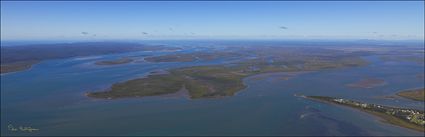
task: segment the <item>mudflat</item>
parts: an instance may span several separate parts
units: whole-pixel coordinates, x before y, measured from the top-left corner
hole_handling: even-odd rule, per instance
[[[414,100],[420,101],[424,101],[425,99],[425,88],[419,88],[417,89],[410,89],[401,91],[397,93],[397,95],[402,97]]]

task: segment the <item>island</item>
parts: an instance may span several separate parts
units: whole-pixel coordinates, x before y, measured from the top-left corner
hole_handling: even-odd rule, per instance
[[[315,52],[305,52],[311,48],[304,49],[300,48],[276,47],[262,47],[260,48],[245,48],[241,51],[246,54],[238,53],[234,53],[233,55],[243,56],[247,54],[256,56],[257,57],[228,64],[186,67],[167,70],[169,73],[158,75],[152,75],[147,77],[135,79],[124,82],[113,84],[110,89],[103,91],[92,91],[87,93],[87,96],[95,98],[112,99],[132,97],[141,97],[167,94],[171,94],[176,92],[183,88],[187,89],[189,94],[190,98],[194,99],[205,98],[214,98],[230,96],[247,87],[243,82],[244,78],[258,74],[278,72],[293,72],[312,71],[350,67],[363,66],[369,64],[357,55],[341,55],[338,51],[321,49],[316,49]],[[193,55],[201,54],[196,52]]]
[[[402,97],[418,101],[425,101],[425,88],[419,88],[417,89],[410,89],[401,91],[397,93],[397,95]]]
[[[372,104],[355,101],[346,99],[338,98],[323,96],[301,96],[310,99],[326,102],[345,106],[357,109],[379,117],[386,121],[385,122],[402,127],[424,132],[425,124],[424,110],[411,109],[407,108],[401,108]]]
[[[359,81],[352,83],[346,85],[346,86],[356,88],[372,88],[384,85],[387,83],[384,80],[375,78],[366,78],[368,79],[363,79]]]
[[[158,95],[174,93],[185,87],[188,91],[192,99],[201,98],[208,98],[232,95],[239,90],[246,87],[242,82],[242,77],[248,74],[240,73],[235,73],[229,68],[222,66],[204,66],[202,67],[194,67],[179,69],[170,70],[169,73],[154,75],[149,75],[148,77],[131,80],[121,83],[114,84],[109,91],[103,92],[92,92],[87,95],[90,97],[115,99],[113,98],[132,97],[137,97]]]
[[[27,70],[31,68],[33,64],[36,64],[40,62],[41,61],[35,60],[27,60],[28,61],[11,62],[13,63],[2,64],[0,67],[0,71],[2,74],[5,73],[15,72],[20,71]]]
[[[114,65],[125,64],[129,63],[133,61],[133,59],[126,57],[122,57],[124,58],[120,58],[115,60],[108,60],[98,61],[94,63],[97,65]]]
[[[29,69],[33,65],[45,60],[54,59],[60,59],[74,57],[80,57],[98,55],[111,54],[128,52],[141,51],[149,51],[172,50],[177,50],[182,48],[159,45],[145,45],[137,43],[123,42],[80,42],[76,43],[69,43],[47,44],[24,45],[10,46],[1,46],[1,66],[0,73],[7,73],[26,70]]]

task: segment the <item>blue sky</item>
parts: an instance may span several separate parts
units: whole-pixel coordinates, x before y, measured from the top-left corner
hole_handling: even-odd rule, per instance
[[[210,38],[225,39],[355,39],[424,39],[424,1],[396,2],[372,2],[368,1],[358,2],[313,2],[309,1],[299,2],[180,2],[100,2],[84,2],[80,1],[68,2],[7,2],[1,1],[1,40],[98,40],[121,39],[206,39]]]

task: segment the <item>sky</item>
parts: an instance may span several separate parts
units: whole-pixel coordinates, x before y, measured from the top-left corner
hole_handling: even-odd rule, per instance
[[[122,40],[129,39],[137,40],[150,39],[388,39],[392,40],[403,39],[424,39],[424,1],[392,2],[383,2],[361,1],[320,2],[304,1],[300,2],[276,1],[262,2],[258,1],[244,2],[203,1],[193,2],[188,1],[160,2],[136,1],[116,2],[94,1],[90,2],[76,1],[37,2],[23,1],[19,2],[1,1],[1,40],[111,40],[118,39]]]

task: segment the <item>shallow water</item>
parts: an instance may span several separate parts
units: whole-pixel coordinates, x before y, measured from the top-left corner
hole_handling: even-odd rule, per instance
[[[364,67],[308,72],[290,76],[290,78],[283,80],[281,75],[270,75],[266,77],[258,78],[258,76],[248,77],[244,81],[248,88],[241,91],[235,96],[216,99],[202,99],[192,100],[182,97],[150,97],[110,100],[93,99],[83,96],[85,92],[105,89],[114,83],[144,76],[150,72],[156,70],[198,65],[207,65],[228,63],[228,60],[221,59],[210,61],[203,61],[180,63],[151,63],[142,61],[144,56],[168,54],[173,52],[135,52],[128,53],[87,57],[80,57],[45,61],[36,65],[30,70],[1,76],[1,135],[154,135],[423,135],[423,133],[383,123],[373,116],[350,108],[320,103],[295,97],[294,94],[333,96],[386,105],[423,109],[424,103],[400,98],[394,99],[384,99],[380,97],[394,94],[399,90],[424,86],[424,79],[416,76],[424,72],[424,65],[407,62],[395,62],[381,61],[376,56],[364,57],[372,63]],[[92,63],[96,61],[117,58],[125,56],[140,56],[139,60],[129,64],[110,66],[97,66]],[[352,88],[344,85],[369,77],[383,79],[387,84],[372,88]],[[41,130],[30,133],[8,131],[8,125],[19,126],[30,126]],[[187,50],[175,52],[188,52],[209,49],[193,47]]]

